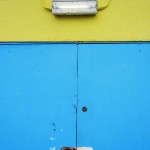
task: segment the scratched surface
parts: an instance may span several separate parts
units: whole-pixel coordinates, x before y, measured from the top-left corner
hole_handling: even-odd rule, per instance
[[[79,85],[78,89],[79,93],[78,128],[78,146],[91,146],[95,150],[149,150],[150,148],[150,102],[150,44],[80,44],[79,47],[79,60],[78,75]],[[83,106],[87,106],[87,111],[83,111]]]
[[[0,45],[0,150],[56,150],[60,150],[64,146],[75,146],[76,138],[75,134],[76,132],[76,116],[75,112],[76,98],[76,45],[69,44],[65,45],[61,44],[57,45],[56,44],[46,45],[48,44],[14,45]]]

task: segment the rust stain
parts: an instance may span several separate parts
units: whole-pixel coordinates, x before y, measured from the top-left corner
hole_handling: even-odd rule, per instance
[[[61,148],[61,150],[78,150],[76,148],[70,147],[65,147]]]

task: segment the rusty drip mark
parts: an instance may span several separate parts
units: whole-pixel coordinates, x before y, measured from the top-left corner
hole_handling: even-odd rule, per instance
[[[68,147],[65,147],[61,148],[61,150],[78,150],[75,148]]]

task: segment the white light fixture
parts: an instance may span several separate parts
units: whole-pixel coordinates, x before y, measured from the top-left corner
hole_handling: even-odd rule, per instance
[[[52,5],[52,13],[55,15],[95,15],[97,12],[97,0],[53,0]]]

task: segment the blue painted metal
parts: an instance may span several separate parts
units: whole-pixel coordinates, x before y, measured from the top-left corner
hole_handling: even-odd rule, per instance
[[[65,146],[75,147],[76,145],[81,146],[91,146],[96,150],[149,150],[150,146],[149,142],[150,136],[150,118],[149,120],[150,111],[150,44],[99,44],[79,44],[78,53],[77,52],[77,44],[0,44],[0,150],[6,150],[10,149],[19,150],[33,149],[42,150],[58,150]],[[82,112],[82,106],[87,106],[87,112]],[[77,102],[79,107],[77,119],[76,116],[76,108]],[[77,132],[77,140],[76,137],[76,124],[78,125]]]
[[[64,146],[76,146],[76,111],[75,107],[77,99],[77,68],[76,70],[77,63],[77,48],[76,44],[37,44],[5,45],[0,45],[0,150],[52,150],[59,149]]]
[[[79,99],[78,122],[78,146],[92,146],[96,150],[150,150],[150,44],[83,44],[79,45],[78,72],[78,95]],[[87,105],[88,111],[83,113],[81,108]]]

